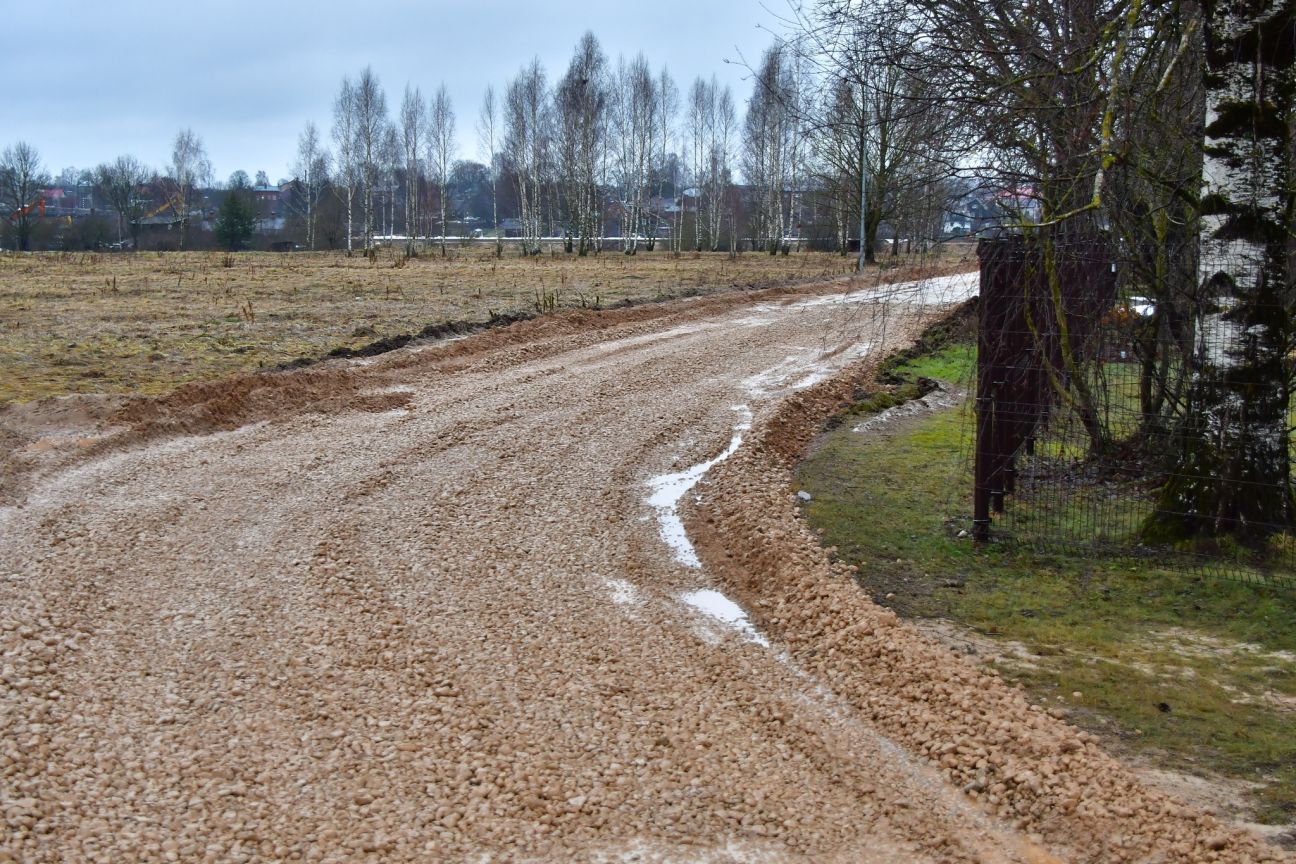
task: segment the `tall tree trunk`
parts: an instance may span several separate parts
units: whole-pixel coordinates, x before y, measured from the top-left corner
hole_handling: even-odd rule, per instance
[[[367,251],[372,246],[373,229],[373,208],[372,187],[366,178],[363,202],[363,210],[364,246]]]
[[[411,191],[412,182],[411,177],[413,172],[409,172],[407,167],[407,174],[405,186],[405,221],[407,240],[407,255],[412,254],[417,222],[416,208]]]
[[[440,185],[440,223],[441,227],[440,250],[442,258],[447,257],[446,236],[446,222],[447,218],[446,195],[447,186],[444,179]],[[443,165],[443,179],[445,177]]]
[[[1290,258],[1293,216],[1292,112],[1296,94],[1292,47],[1296,8],[1289,0],[1224,0],[1206,6],[1206,89],[1207,113],[1199,272],[1204,305],[1186,415],[1175,460],[1157,512],[1144,531],[1152,539],[1229,535],[1252,546],[1293,524],[1288,422],[1289,389],[1288,358],[1293,339]]]
[[[353,187],[347,186],[347,251],[349,255],[353,250],[353,194],[354,196]]]
[[[494,174],[495,170],[492,165],[492,183],[491,187],[492,195],[492,217],[495,239],[495,254],[497,259],[502,257],[502,237],[499,225],[498,208],[497,182]]]

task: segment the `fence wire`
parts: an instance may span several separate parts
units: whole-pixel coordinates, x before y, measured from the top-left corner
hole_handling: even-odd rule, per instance
[[[1100,235],[1058,232],[982,239],[977,250],[981,265],[974,449],[974,535],[1046,551],[1145,559],[1162,567],[1268,585],[1296,587],[1296,540],[1291,503],[1290,347],[1256,347],[1254,322],[1273,312],[1290,319],[1290,309],[1264,309],[1274,299],[1227,292],[1195,279],[1149,279],[1149,274],[1171,275],[1161,261],[1145,268],[1138,255]],[[1195,277],[1195,265],[1180,271]]]

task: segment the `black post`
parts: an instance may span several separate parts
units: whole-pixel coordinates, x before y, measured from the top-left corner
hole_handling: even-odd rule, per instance
[[[976,409],[976,429],[974,473],[973,541],[979,545],[990,541],[991,477],[993,470],[994,410],[992,389],[994,377],[993,355],[995,350],[991,337],[991,320],[1000,301],[995,290],[994,242],[983,239],[978,244],[978,254],[980,265],[980,298],[978,303]]]
[[[992,398],[979,396],[976,400],[976,447],[974,471],[974,494],[973,539],[978,544],[988,543],[990,538],[990,502],[991,492],[989,482],[991,463],[990,442],[992,438],[993,413]]]
[[[994,380],[992,386],[990,410],[991,420],[991,445],[990,500],[993,513],[1002,514],[1004,510],[1005,486],[1005,471],[1010,449],[1007,439],[1011,417],[1010,404],[1007,398],[1005,380]],[[996,377],[1003,374],[1003,366],[997,366],[991,370]]]

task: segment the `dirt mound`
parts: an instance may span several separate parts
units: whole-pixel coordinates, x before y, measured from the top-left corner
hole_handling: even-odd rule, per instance
[[[130,401],[111,416],[114,424],[129,426],[132,431],[131,442],[147,440],[163,435],[188,435],[233,429],[252,422],[288,416],[324,406],[337,407],[346,397],[354,395],[362,385],[355,372],[344,368],[304,370],[292,373],[267,373],[235,377],[216,382],[187,384],[161,398],[141,398]]]
[[[0,405],[0,505],[16,503],[25,493],[33,468],[38,465],[79,455],[89,443],[103,434],[113,422],[112,416],[128,400],[119,396],[69,395],[35,402]]]

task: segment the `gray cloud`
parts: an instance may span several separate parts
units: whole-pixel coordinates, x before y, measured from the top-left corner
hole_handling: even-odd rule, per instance
[[[45,0],[41,3],[13,4],[5,12],[6,29],[22,38],[8,40],[0,64],[7,91],[0,103],[0,147],[22,138],[36,146],[52,172],[68,166],[87,167],[121,153],[132,153],[156,168],[167,162],[170,141],[179,127],[190,126],[203,138],[219,179],[236,169],[268,171],[272,179],[287,175],[300,128],[312,119],[327,137],[333,98],[341,78],[371,64],[384,85],[394,112],[407,80],[429,94],[444,80],[456,106],[461,156],[476,156],[474,125],[480,98],[488,83],[500,87],[523,63],[538,55],[552,79],[563,73],[574,43],[585,30],[593,30],[612,59],[642,51],[655,67],[668,66],[683,91],[694,76],[714,74],[733,87],[740,104],[748,93],[740,58],[753,62],[772,37],[758,26],[776,23],[758,0],[668,0],[620,7],[568,0],[521,2],[355,4],[327,0],[269,3],[238,0],[201,4],[135,0],[115,5],[86,0]]]

